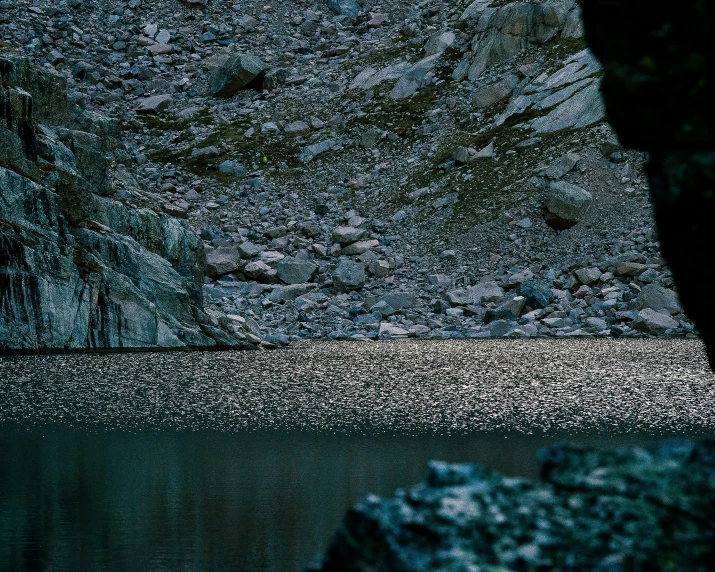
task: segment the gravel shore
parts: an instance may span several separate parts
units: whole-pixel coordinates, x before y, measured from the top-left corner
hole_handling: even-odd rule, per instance
[[[0,357],[0,421],[19,424],[49,423],[129,429],[208,429],[228,432],[279,429],[337,432],[454,434],[480,432],[635,432],[712,434],[715,429],[715,385],[700,342],[689,340],[542,339],[538,340],[416,341],[374,342],[307,342],[273,352],[212,352],[13,357]]]

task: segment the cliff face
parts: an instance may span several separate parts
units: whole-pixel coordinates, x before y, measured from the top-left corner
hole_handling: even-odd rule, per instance
[[[0,58],[0,301],[0,350],[207,346],[239,344],[248,337],[226,321],[223,329],[202,310],[202,285],[205,257],[202,242],[186,223],[146,208],[131,208],[106,196],[111,188],[109,165],[123,163],[126,155],[112,137],[112,123],[81,109],[68,98],[65,79],[19,58]]]

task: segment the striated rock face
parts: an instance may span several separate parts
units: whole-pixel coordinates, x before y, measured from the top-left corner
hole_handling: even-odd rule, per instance
[[[204,272],[203,241],[184,223],[146,208],[130,208],[110,198],[111,184],[107,175],[109,162],[122,160],[122,151],[111,138],[111,125],[74,105],[68,100],[65,79],[29,64],[25,59],[0,58],[0,303],[0,350],[19,350],[238,345],[247,335],[229,325],[223,330],[202,312],[202,287]]]
[[[649,151],[650,158],[647,168],[656,220],[664,254],[672,268],[684,308],[694,320],[707,347],[711,364],[715,366],[715,308],[711,302],[711,285],[715,275],[712,242],[712,222],[715,217],[715,115],[712,105],[715,95],[715,50],[712,39],[715,28],[715,8],[711,3],[687,0],[674,11],[668,6],[640,0],[624,3],[607,0],[581,0],[587,40],[604,67],[603,93],[611,123],[625,146]]]
[[[472,40],[472,55],[462,65],[463,73],[471,80],[475,80],[490,66],[501,63],[517,55],[531,45],[539,45],[544,43],[558,35],[565,37],[578,37],[583,34],[579,26],[580,14],[575,0],[553,2],[515,2],[496,7],[490,6],[497,3],[480,0],[476,0],[461,15],[460,20],[476,22],[476,33]]]
[[[541,482],[503,476],[484,467],[431,462],[426,482],[406,491],[400,490],[389,500],[369,495],[349,512],[322,562],[313,572],[364,572],[380,570],[395,572],[498,570],[708,570],[715,555],[715,528],[710,518],[715,505],[715,445],[678,441],[661,443],[650,448],[609,451],[581,450],[557,445],[540,451]]]

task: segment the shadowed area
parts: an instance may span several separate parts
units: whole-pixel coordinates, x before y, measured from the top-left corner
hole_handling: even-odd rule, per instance
[[[711,105],[715,98],[715,46],[711,43],[715,24],[715,5],[697,0],[687,0],[674,9],[672,5],[645,1],[581,0],[587,42],[604,67],[605,74],[602,89],[610,123],[615,128],[623,145],[650,152],[647,168],[656,220],[664,254],[672,270],[685,309],[694,320],[708,349],[711,365],[715,364],[715,307],[712,303],[711,292],[715,265],[712,222],[715,218],[715,114]]]

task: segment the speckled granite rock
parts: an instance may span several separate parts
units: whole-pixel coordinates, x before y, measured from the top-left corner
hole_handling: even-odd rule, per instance
[[[709,570],[715,553],[715,527],[710,517],[715,506],[715,444],[671,440],[646,449],[635,448],[610,451],[582,450],[556,445],[540,451],[541,481],[507,477],[480,466],[431,462],[426,482],[385,500],[370,495],[349,511],[322,563],[310,570],[324,572],[374,572],[550,570]]]

